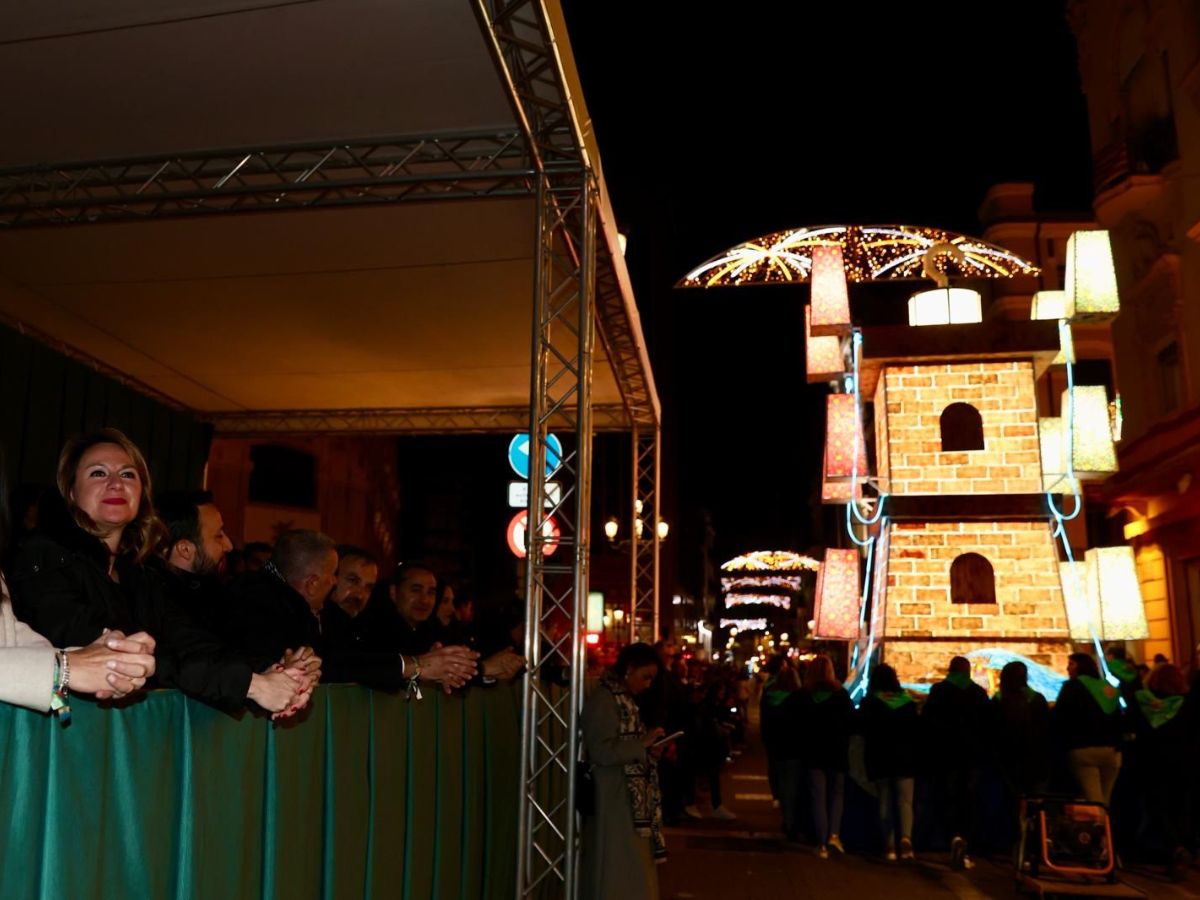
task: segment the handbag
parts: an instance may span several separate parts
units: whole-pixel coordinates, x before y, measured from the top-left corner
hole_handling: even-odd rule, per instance
[[[575,776],[575,809],[582,816],[591,816],[595,814],[596,808],[595,781],[591,765],[581,760],[577,764]]]

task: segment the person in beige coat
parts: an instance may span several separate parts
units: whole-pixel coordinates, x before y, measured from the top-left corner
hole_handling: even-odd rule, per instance
[[[49,710],[54,690],[58,652],[46,639],[15,618],[4,579],[0,575],[0,701],[41,711]],[[154,640],[144,632],[128,637],[118,631],[108,631],[87,647],[64,651],[68,659],[69,681],[67,687],[71,692],[94,695],[99,699],[119,698],[142,688],[154,671]]]

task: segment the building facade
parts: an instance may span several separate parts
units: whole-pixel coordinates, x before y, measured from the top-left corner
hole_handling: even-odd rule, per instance
[[[1193,662],[1200,637],[1200,414],[1200,136],[1200,6],[1180,0],[1072,0],[1067,11],[1078,44],[1081,79],[1087,101],[1094,170],[1094,212],[1097,223],[1111,232],[1123,311],[1111,326],[1116,380],[1123,399],[1124,425],[1119,451],[1120,471],[1103,485],[1103,499],[1134,546],[1151,635],[1141,650],[1147,659],[1160,652],[1174,661]]]

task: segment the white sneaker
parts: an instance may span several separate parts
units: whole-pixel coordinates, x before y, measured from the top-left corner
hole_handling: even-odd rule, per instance
[[[717,807],[713,811],[713,818],[724,820],[733,820],[737,818],[737,815],[722,805]]]
[[[778,799],[772,799],[772,809],[781,809],[781,804]]]
[[[827,844],[828,848],[840,854],[845,854],[845,849],[838,835],[834,834],[829,837]]]
[[[690,818],[699,820],[704,818],[703,814],[700,811],[695,805],[686,805],[683,810],[686,815]]]
[[[885,851],[884,857],[886,861],[891,862],[896,862],[898,858],[897,853],[894,849],[889,849]]]
[[[826,859],[829,857],[829,853],[828,848],[822,845],[818,848],[817,853],[818,858],[822,859]]]

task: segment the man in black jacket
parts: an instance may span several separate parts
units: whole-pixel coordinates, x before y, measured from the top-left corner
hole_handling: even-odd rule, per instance
[[[204,630],[214,635],[221,630],[219,618],[224,607],[224,593],[219,578],[226,555],[233,547],[224,530],[223,519],[209,491],[189,491],[164,494],[158,499],[157,512],[168,533],[159,549],[158,569],[161,575],[166,602],[174,605]],[[191,678],[184,679],[200,698],[226,709],[238,709],[248,698],[272,714],[296,709],[307,682],[295,668],[291,673],[282,671],[285,660],[281,657],[264,664],[260,660],[247,661],[230,652],[191,662]],[[203,684],[203,691],[193,689]]]
[[[327,646],[331,652],[348,652],[367,648],[370,625],[369,618],[361,615],[377,584],[379,568],[377,559],[367,550],[351,545],[337,546],[338,564],[335,576],[335,586],[320,612],[322,632]]]
[[[986,742],[989,702],[986,691],[972,681],[970,660],[957,655],[950,662],[947,678],[933,686],[922,714],[931,743],[931,754],[937,777],[936,783],[942,812],[951,841],[951,865],[955,868],[970,868],[973,864],[967,854],[968,842],[975,834],[975,811],[978,806],[978,788],[980,771],[987,748]]]
[[[321,680],[329,682],[354,682],[384,689],[398,689],[414,678],[441,683],[447,689],[461,686],[475,674],[477,653],[466,647],[435,648],[427,652],[397,652],[330,645],[323,632],[320,613],[336,583],[338,556],[333,540],[316,531],[298,530],[284,533],[276,542],[272,559],[262,570],[245,575],[231,587],[231,599],[226,632],[230,640],[252,659],[260,662],[303,654],[308,647],[322,658]]]

